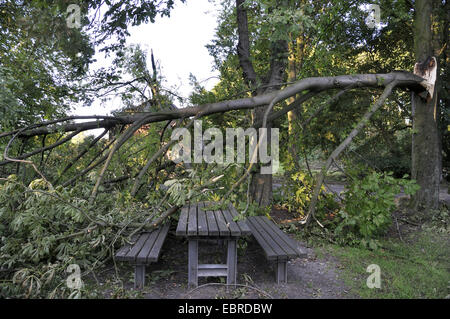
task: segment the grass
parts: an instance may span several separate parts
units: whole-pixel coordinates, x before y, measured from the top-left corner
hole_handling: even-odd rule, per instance
[[[333,245],[326,245],[316,249],[319,256],[327,252],[340,260],[341,276],[345,283],[351,290],[351,294],[363,298],[396,298],[400,299],[423,298],[444,298],[450,295],[450,265],[449,261],[450,249],[447,235],[438,233],[431,230],[424,230],[412,235],[403,242],[394,238],[381,240],[382,248],[374,251],[356,247],[344,247]],[[381,288],[368,288],[366,281],[371,274],[365,270],[372,264],[379,265],[381,272]]]

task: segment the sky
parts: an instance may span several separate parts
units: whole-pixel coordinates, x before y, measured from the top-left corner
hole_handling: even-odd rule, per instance
[[[130,36],[127,43],[132,44],[139,44],[148,51],[148,59],[152,48],[155,58],[161,66],[161,72],[167,82],[162,84],[168,88],[177,88],[177,92],[183,97],[187,97],[192,90],[189,84],[189,74],[192,73],[207,89],[211,89],[218,81],[218,72],[212,70],[213,60],[205,46],[210,43],[214,36],[217,23],[218,5],[207,0],[188,0],[185,4],[177,1],[169,17],[157,17],[156,22],[129,28]],[[84,106],[76,107],[71,113],[75,115],[109,115],[117,106],[113,99],[105,105],[95,102],[89,107]],[[100,53],[94,57],[98,60],[97,66],[108,63]],[[151,62],[147,61],[149,67]]]

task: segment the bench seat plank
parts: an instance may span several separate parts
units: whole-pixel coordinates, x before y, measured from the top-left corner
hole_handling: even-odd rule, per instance
[[[272,233],[267,231],[265,228],[260,225],[259,218],[253,218],[249,217],[249,224],[253,227],[253,231],[256,230],[260,234],[260,238],[258,241],[262,248],[266,250],[265,246],[271,248],[270,252],[274,251],[273,252],[274,257],[272,256],[270,260],[286,260],[288,257],[286,253],[282,247],[271,237]],[[264,242],[264,245],[261,244],[261,241]],[[255,215],[251,217],[256,217]]]
[[[146,264],[147,262],[147,257],[153,246],[159,234],[161,229],[159,228],[150,233],[138,254],[136,256],[136,264]]]
[[[275,224],[269,220],[266,216],[260,216],[263,218],[254,218],[255,222],[264,230],[267,235],[266,240],[271,242],[274,247],[276,247],[276,250],[279,254],[279,259],[287,259],[292,258],[297,256],[297,253],[292,246],[292,243],[288,240],[288,236],[275,226]],[[268,224],[271,224],[276,227],[272,227]]]
[[[148,255],[147,260],[148,263],[153,262],[157,262],[159,258],[161,251],[163,245],[169,231],[170,226],[168,223],[161,227],[161,230],[152,248],[152,249]]]
[[[126,245],[122,247],[117,251],[115,256],[116,260],[123,260],[127,253],[131,248],[129,245]]]
[[[286,234],[273,223],[267,217],[263,216],[264,217],[263,221],[265,221],[266,225],[272,229],[283,241],[286,244],[285,247],[289,246],[294,252],[293,258],[297,256],[300,257],[305,258],[307,254],[306,253],[301,251],[297,245],[297,244],[291,237]]]
[[[147,239],[150,234],[151,233],[142,233],[139,237],[135,244],[131,246],[131,248],[124,258],[124,261],[134,262],[138,253],[139,253]]]
[[[176,235],[179,236],[186,235],[187,233],[187,220],[188,216],[189,206],[186,206],[182,207],[176,231]]]
[[[264,238],[264,233],[260,232],[262,231],[256,227],[248,217],[247,221],[253,235],[263,249],[267,259],[270,260],[277,260],[278,256],[276,252],[274,250],[267,242]]]
[[[135,235],[131,238],[131,242],[134,244],[127,244],[123,246],[117,251],[115,255],[115,259],[121,261],[125,261],[125,259],[124,259],[127,254],[132,248],[132,247],[136,242],[140,235],[138,234],[136,235]]]

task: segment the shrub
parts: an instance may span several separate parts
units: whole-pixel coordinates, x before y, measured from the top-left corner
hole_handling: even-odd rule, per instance
[[[350,245],[359,244],[373,249],[377,249],[377,244],[376,237],[386,232],[391,224],[392,220],[391,214],[395,208],[395,197],[402,189],[406,195],[412,195],[418,190],[419,186],[412,180],[407,179],[407,174],[401,179],[397,179],[393,177],[391,172],[387,173],[382,173],[373,172],[360,179],[355,179],[348,185],[347,190],[343,196],[343,205],[338,215],[339,221],[335,230],[335,234],[339,239],[341,243],[350,244]]]

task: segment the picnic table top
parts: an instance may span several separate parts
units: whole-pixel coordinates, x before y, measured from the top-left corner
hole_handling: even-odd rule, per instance
[[[227,209],[211,209],[212,202],[201,202],[193,204],[187,205],[181,208],[181,212],[176,231],[176,236],[194,237],[198,238],[219,237],[234,237],[247,236],[251,234],[251,231],[245,220],[236,221],[232,220],[239,215],[236,209],[230,203]]]

